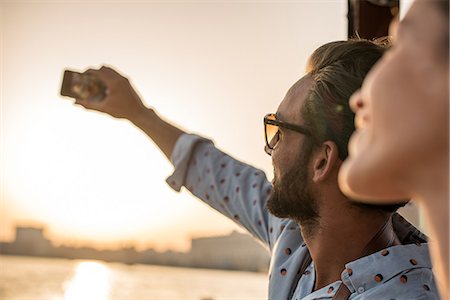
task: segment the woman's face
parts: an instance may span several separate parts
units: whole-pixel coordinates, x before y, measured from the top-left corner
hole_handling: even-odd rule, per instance
[[[356,114],[355,123],[357,128],[349,143],[349,157],[342,166],[339,176],[339,182],[344,193],[353,198],[371,200],[375,202],[391,202],[396,199],[402,199],[415,196],[416,183],[424,180],[431,168],[448,168],[447,164],[442,162],[441,157],[448,157],[449,132],[448,127],[449,101],[448,48],[445,36],[448,32],[448,21],[432,2],[419,0],[414,3],[399,26],[393,46],[367,76],[361,89],[351,98],[351,105]]]

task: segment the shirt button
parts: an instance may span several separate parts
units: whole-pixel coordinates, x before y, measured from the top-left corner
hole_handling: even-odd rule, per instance
[[[365,291],[364,287],[359,287],[358,289],[358,293],[363,293]]]

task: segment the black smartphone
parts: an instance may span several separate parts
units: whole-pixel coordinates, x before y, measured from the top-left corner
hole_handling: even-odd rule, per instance
[[[60,94],[64,96],[92,101],[101,101],[106,95],[107,89],[103,82],[94,76],[89,74],[81,73],[69,70],[65,70],[63,76]]]

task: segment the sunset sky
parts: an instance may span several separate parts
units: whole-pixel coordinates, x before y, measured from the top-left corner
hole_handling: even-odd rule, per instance
[[[129,123],[74,106],[70,99],[59,96],[62,71],[67,68],[81,71],[106,64],[113,66],[129,77],[147,105],[154,107],[165,117],[191,132],[201,133],[213,139],[218,147],[264,170],[271,181],[272,176],[270,156],[265,155],[262,120],[265,113],[274,112],[289,87],[302,76],[308,55],[317,47],[329,41],[346,39],[346,1],[245,2],[189,1],[166,2],[144,1],[0,1],[1,62],[1,153],[0,240],[13,239],[15,225],[45,226],[47,236],[57,243],[90,245],[108,247],[131,243],[140,247],[154,247],[160,250],[188,250],[190,237],[230,233],[235,225],[194,198],[186,191],[177,194],[166,185],[165,179],[174,169],[148,138]]]

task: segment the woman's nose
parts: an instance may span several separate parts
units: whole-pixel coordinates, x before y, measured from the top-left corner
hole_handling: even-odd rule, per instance
[[[359,90],[357,90],[351,97],[349,102],[350,104],[351,109],[356,113],[357,111],[358,110],[364,107],[364,104],[361,95],[361,91]]]

